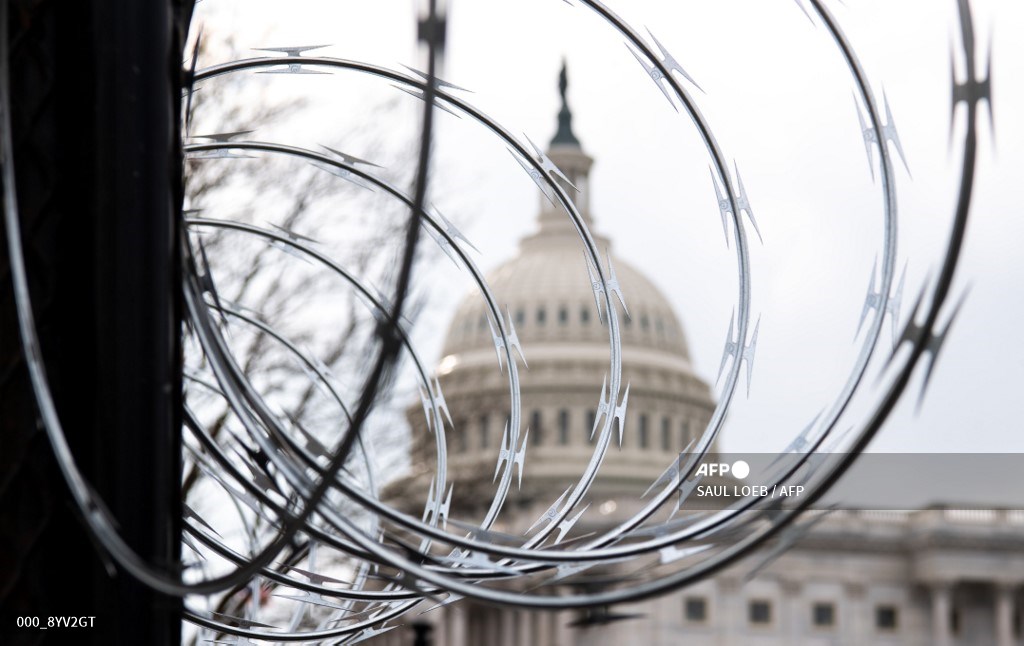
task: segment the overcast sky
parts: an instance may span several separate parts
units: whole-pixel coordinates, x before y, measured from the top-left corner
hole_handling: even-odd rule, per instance
[[[637,29],[647,26],[704,89],[694,95],[727,156],[738,164],[764,239],[752,252],[754,311],[762,320],[751,397],[738,397],[723,440],[727,450],[773,450],[781,447],[837,395],[854,361],[856,325],[881,242],[883,197],[872,179],[857,120],[851,76],[822,26],[811,25],[792,0],[728,0],[608,2]],[[642,269],[668,295],[686,327],[697,371],[713,382],[736,298],[736,259],[724,241],[705,151],[688,118],[672,109],[612,29],[587,9],[558,0],[458,0],[451,4],[445,79],[474,92],[463,96],[517,135],[546,143],[553,133],[558,105],[557,70],[563,57],[568,60],[575,131],[596,162],[591,179],[595,226],[613,238],[616,254]],[[968,239],[954,294],[971,289],[918,415],[914,412],[921,376],[872,448],[885,451],[1024,451],[1024,350],[1019,329],[1024,307],[1024,273],[1021,181],[1024,162],[1021,79],[1024,72],[1024,3],[974,2],[982,51],[993,42],[996,146],[984,121],[978,180]],[[880,99],[885,89],[913,176],[897,165],[900,229],[898,266],[908,268],[903,318],[922,283],[938,266],[953,212],[960,148],[949,144],[950,48],[956,37],[954,0],[828,3],[850,36]],[[206,0],[196,15],[210,33],[233,32],[239,48],[332,44],[322,53],[390,66],[423,64],[414,46],[414,2],[402,1],[296,0]],[[538,191],[504,148],[483,127],[440,113],[438,140],[439,191],[434,200],[482,251],[477,262],[487,269],[514,255],[516,239],[532,229]],[[303,126],[277,136],[304,145],[346,141],[347,115],[397,95],[402,102],[393,136],[409,138],[417,104],[384,83],[339,73],[330,77],[261,76],[262,96],[315,96]],[[428,360],[437,360],[440,336],[455,303],[470,285],[452,282],[450,288],[432,290],[421,346]]]

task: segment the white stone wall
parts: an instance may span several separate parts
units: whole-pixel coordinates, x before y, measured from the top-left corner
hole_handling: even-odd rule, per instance
[[[1024,606],[1024,569],[1017,560],[1024,556],[1024,523],[1008,521],[1012,514],[997,513],[985,528],[951,521],[947,511],[936,510],[901,514],[838,514],[815,527],[805,540],[762,571],[754,580],[743,581],[750,564],[739,564],[734,569],[680,591],[645,602],[613,607],[613,614],[640,614],[644,617],[581,628],[568,627],[581,616],[579,612],[550,613],[486,607],[464,601],[423,615],[409,616],[435,624],[433,644],[451,646],[619,646],[624,645],[751,646],[864,646],[1024,646],[1019,618]],[[751,600],[770,603],[772,619],[766,624],[752,624],[748,613]],[[834,605],[834,623],[830,626],[815,626],[812,609],[817,602]],[[687,597],[704,600],[707,617],[702,621],[688,621],[684,610]],[[379,645],[411,644],[412,632],[402,627],[378,639]],[[879,628],[875,614],[881,606],[896,609],[897,621],[894,629]],[[929,545],[928,531],[938,531],[942,544]],[[860,528],[852,536],[849,527]]]

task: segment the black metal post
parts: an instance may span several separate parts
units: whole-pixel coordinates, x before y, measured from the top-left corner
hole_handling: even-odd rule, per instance
[[[168,0],[107,0],[94,3],[96,93],[95,114],[96,143],[95,192],[97,289],[96,293],[98,398],[96,437],[102,447],[98,457],[106,465],[97,482],[121,525],[127,541],[151,562],[169,568],[178,560],[180,454],[177,417],[179,391],[177,295],[175,214],[180,203],[180,172],[178,112],[181,60],[180,45],[174,42],[174,16]],[[179,599],[163,597],[122,575],[116,586],[116,643],[178,644]]]
[[[180,322],[178,218],[181,196],[179,113],[185,2],[176,0],[84,0],[77,2],[8,1],[14,159],[27,268],[45,363],[64,429],[79,466],[116,517],[125,540],[146,560],[171,572],[179,561],[180,509]],[[112,578],[83,529],[40,429],[18,345],[5,252],[0,257],[0,573],[0,643],[144,644],[158,646],[180,643],[180,600],[153,593],[120,571]],[[17,629],[17,616],[52,617],[94,617],[85,628]]]
[[[412,626],[414,633],[414,639],[413,646],[431,646],[432,641],[430,637],[433,627],[431,624],[424,622],[417,622],[412,624]]]

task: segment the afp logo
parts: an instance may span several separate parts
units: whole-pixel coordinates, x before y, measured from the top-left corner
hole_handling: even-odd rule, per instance
[[[698,468],[695,475],[705,476],[726,475],[730,474],[734,477],[741,480],[745,479],[750,474],[750,468],[748,463],[743,460],[737,460],[731,464],[727,463],[702,463]]]

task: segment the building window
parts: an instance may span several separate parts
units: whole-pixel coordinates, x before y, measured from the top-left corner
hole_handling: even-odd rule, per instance
[[[542,430],[541,421],[542,419],[540,410],[533,410],[531,414],[530,433],[533,438],[534,445],[542,445]]]
[[[520,325],[520,326],[524,324],[526,319],[525,312],[522,308],[516,309],[515,320],[516,324]]]
[[[590,318],[590,312],[588,307],[584,306],[580,312],[580,317],[581,323],[585,325],[589,324]]]
[[[647,331],[649,328],[649,320],[647,315],[643,314],[642,316],[641,314],[641,326],[642,330]]]
[[[818,628],[832,628],[835,624],[835,607],[833,603],[825,602],[818,602],[813,605],[812,610],[812,621],[814,626]]]
[[[488,422],[488,418],[486,414],[479,416],[478,424],[480,445],[481,449],[487,449],[489,445]]]
[[[463,453],[467,451],[467,436],[465,426],[459,425],[454,428],[454,444],[457,451]]]
[[[883,631],[895,631],[898,627],[898,610],[895,606],[889,605],[881,605],[876,607],[875,612],[875,625],[878,630]]]
[[[671,420],[668,416],[662,418],[661,439],[662,451],[669,451],[671,448]]]
[[[685,620],[689,623],[705,623],[707,619],[707,602],[705,598],[701,597],[686,597],[684,604],[684,608]]]
[[[587,414],[587,425],[584,430],[587,438],[589,440],[591,436],[595,431],[594,427],[596,423],[596,409],[590,409]]]
[[[686,447],[690,440],[690,425],[688,420],[683,420],[680,426],[680,447]]]
[[[546,320],[546,311],[543,307],[539,307],[537,311],[536,315],[537,325],[544,325]]]
[[[558,425],[559,439],[559,444],[566,445],[569,443],[569,412],[566,408],[559,411]]]
[[[638,430],[639,446],[642,449],[647,449],[649,445],[648,421],[646,413],[639,416],[639,426]]]
[[[955,608],[951,610],[950,619],[950,629],[953,635],[960,635],[961,624],[961,620],[960,613],[959,609]]]
[[[766,600],[751,600],[748,604],[748,617],[749,623],[753,625],[764,626],[772,623],[772,611],[771,602]]]
[[[559,310],[558,316],[559,324],[565,326],[568,322],[569,316],[568,307],[562,306]]]

